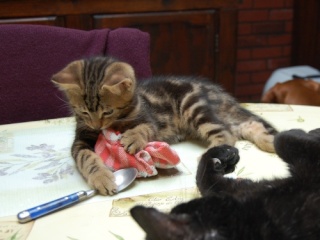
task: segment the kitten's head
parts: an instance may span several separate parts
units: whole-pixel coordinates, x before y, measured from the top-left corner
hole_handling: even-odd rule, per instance
[[[135,74],[133,68],[127,63],[121,62],[109,57],[96,57],[85,60],[79,60],[72,62],[59,72],[52,76],[52,81],[65,93],[71,107],[76,115],[84,121],[87,126],[96,130],[103,129],[108,127],[124,114],[129,108],[133,98],[136,85]]]

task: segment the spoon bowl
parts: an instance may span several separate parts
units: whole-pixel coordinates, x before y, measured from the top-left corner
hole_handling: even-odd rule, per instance
[[[115,182],[117,186],[117,193],[128,187],[128,186],[132,184],[136,177],[137,177],[138,173],[137,169],[133,168],[126,168],[115,171],[114,173],[113,173],[115,177]],[[97,191],[95,190],[87,190],[86,193],[87,198],[89,198],[97,194]]]
[[[133,168],[124,168],[126,169],[121,169],[114,172],[115,180],[115,182],[117,186],[117,192],[119,192],[131,185],[137,176],[138,172],[137,169]]]

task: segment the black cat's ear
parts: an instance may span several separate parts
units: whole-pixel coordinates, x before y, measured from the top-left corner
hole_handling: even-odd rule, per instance
[[[185,238],[183,237],[190,235],[190,231],[188,231],[187,223],[188,223],[188,215],[175,216],[177,215],[164,214],[153,208],[148,208],[141,206],[136,206],[129,211],[134,219],[146,233],[148,240],[180,240]]]
[[[318,129],[314,129],[310,131],[309,130],[309,134],[319,141],[320,144],[320,128],[316,128]]]
[[[81,75],[81,71],[83,67],[83,62],[84,61],[80,60],[79,61],[75,61],[69,64],[63,69],[59,72],[53,75],[51,81],[58,86],[60,90],[65,90],[63,91],[74,89],[80,89],[81,84],[80,81]]]
[[[311,160],[318,159],[319,152],[320,146],[320,131],[316,129],[307,133],[300,129],[290,129],[292,130],[285,131],[278,133],[275,137],[275,146],[276,152],[281,158],[290,163],[293,159],[307,159]]]
[[[115,62],[106,68],[106,70],[105,75],[102,87],[102,90],[106,90],[114,94],[119,95],[125,94],[127,93],[131,93],[134,91],[136,84],[135,73],[133,67],[126,63],[122,62]]]

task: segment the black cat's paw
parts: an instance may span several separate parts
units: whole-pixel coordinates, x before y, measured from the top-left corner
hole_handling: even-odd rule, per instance
[[[239,152],[237,148],[227,145],[220,145],[222,146],[217,146],[209,149],[207,152],[202,155],[198,168],[198,171],[202,171],[204,170],[208,171],[212,171],[212,174],[226,174],[234,171],[235,167],[238,162],[240,158],[239,156]]]

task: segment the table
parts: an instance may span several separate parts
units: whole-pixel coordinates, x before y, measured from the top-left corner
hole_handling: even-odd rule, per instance
[[[195,176],[198,158],[206,148],[197,142],[185,142],[172,145],[181,158],[181,163],[174,169],[167,171],[161,171],[158,176],[145,179],[137,179],[132,186],[114,196],[96,196],[91,199],[79,204],[25,224],[18,224],[16,214],[20,211],[57,198],[82,190],[86,190],[89,188],[77,171],[70,155],[70,147],[73,140],[75,124],[74,118],[66,118],[13,124],[0,126],[0,239],[26,239],[31,240],[56,239],[84,240],[89,239],[102,240],[109,239],[140,240],[144,239],[144,233],[129,215],[128,211],[133,205],[140,204],[156,207],[161,210],[167,211],[177,204],[199,196],[198,192],[195,186]],[[295,128],[309,130],[320,127],[320,107],[247,103],[242,105],[272,123],[279,131]],[[255,180],[289,176],[287,166],[274,154],[263,152],[247,141],[239,141],[236,145],[239,149],[241,159],[234,173],[230,173],[230,177],[249,178]]]

